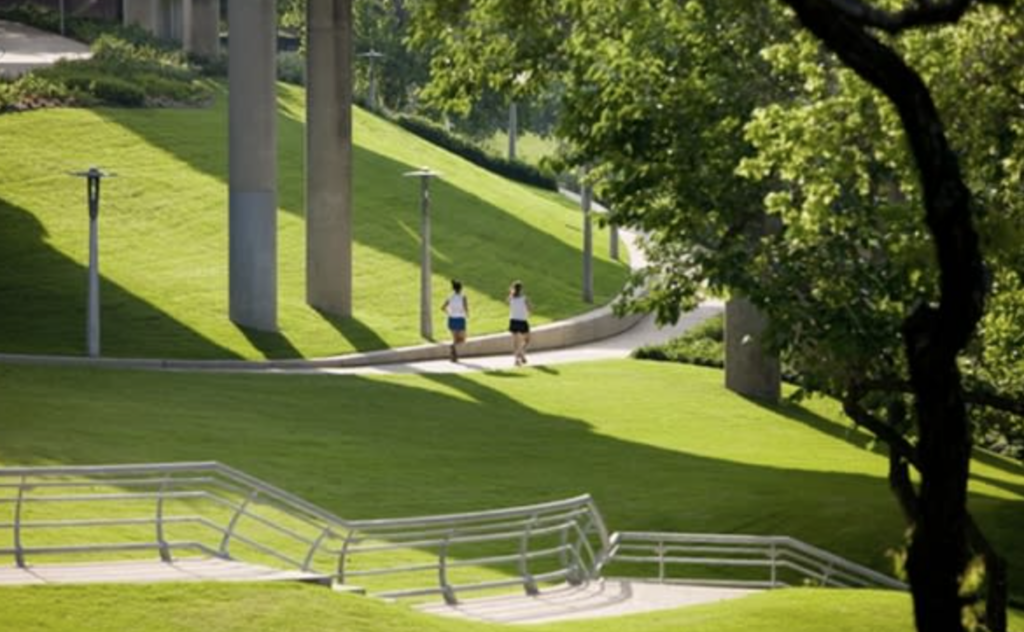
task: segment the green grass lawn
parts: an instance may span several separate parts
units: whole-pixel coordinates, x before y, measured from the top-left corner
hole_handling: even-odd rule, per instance
[[[157,584],[146,586],[67,586],[0,589],[0,610],[5,628],[22,632],[173,632],[295,631],[382,632],[409,630],[428,632],[493,632],[520,628],[443,618],[414,612],[400,604],[391,604],[356,596],[336,594],[322,588],[294,585]],[[861,632],[911,632],[913,628],[908,595],[895,592],[806,589],[772,591],[716,604],[621,617],[530,626],[538,632],[665,632],[683,630],[694,632]],[[1010,632],[1024,632],[1024,615],[1011,611]]]
[[[531,503],[592,492],[612,529],[790,535],[883,571],[892,572],[887,551],[901,544],[904,526],[885,483],[886,458],[864,447],[866,439],[837,421],[839,413],[831,402],[766,407],[725,392],[720,371],[679,365],[620,361],[477,375],[431,375],[398,377],[223,375],[0,367],[0,463],[7,465],[219,460],[266,480],[350,519],[454,512]],[[1019,464],[984,454],[973,462],[971,507],[988,534],[1011,564],[1012,591],[1019,596],[1024,585],[1024,541],[1018,527],[1024,523],[1024,472]]]
[[[580,214],[556,194],[509,183],[356,108],[354,115],[355,158],[354,319],[329,318],[304,304],[304,91],[282,84],[279,90],[279,334],[262,334],[238,328],[227,320],[227,96],[220,90],[214,106],[207,109],[58,109],[0,116],[0,348],[2,352],[83,354],[88,221],[83,182],[65,173],[97,164],[119,175],[103,184],[100,224],[104,355],[194,358],[319,356],[418,343],[419,246],[418,183],[401,175],[413,167],[428,165],[445,175],[433,185],[434,303],[440,306],[452,275],[464,280],[472,307],[471,334],[500,331],[508,321],[504,300],[510,280],[522,278],[536,308],[537,325],[589,309],[580,299]],[[595,278],[597,303],[608,302],[624,284],[625,266],[608,260],[606,249],[598,248]],[[439,311],[436,329],[444,333]]]
[[[556,150],[556,143],[554,139],[549,137],[544,137],[528,132],[520,135],[517,139],[517,159],[538,167],[543,158],[553,156]],[[484,149],[494,155],[502,157],[508,157],[508,136],[506,132],[499,131],[495,133],[483,143]]]

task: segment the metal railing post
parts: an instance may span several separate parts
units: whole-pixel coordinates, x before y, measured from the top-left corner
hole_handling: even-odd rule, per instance
[[[769,554],[771,563],[770,566],[770,584],[773,589],[777,586],[777,554],[776,545],[773,541],[770,546]]]
[[[313,562],[314,555],[322,543],[332,532],[331,527],[326,527],[311,546],[311,547],[305,559],[301,568],[302,572],[309,572]]]
[[[573,565],[570,567],[569,551],[572,547],[569,543],[569,526],[567,525],[560,531],[560,540],[559,561],[560,565],[566,572],[566,578],[570,585],[577,585],[582,582],[579,577],[578,561],[574,560]]]
[[[221,541],[219,549],[220,556],[230,560],[229,547],[230,542],[239,521],[246,512],[247,507],[257,498],[259,492],[254,489],[241,504],[229,522]]]
[[[439,564],[438,568],[439,574],[439,584],[446,604],[454,606],[458,603],[454,590],[448,581],[447,572],[447,556],[449,543],[452,536],[454,536],[454,531],[450,531],[446,536],[442,542],[439,549]]]
[[[664,541],[659,541],[656,547],[656,551],[658,559],[658,581],[664,584],[666,572],[666,568],[665,553],[666,549]]]
[[[834,568],[834,562],[830,560],[825,569],[822,578],[822,585],[827,587],[829,585],[830,577]]]
[[[18,493],[15,510],[13,534],[16,565],[20,568],[26,568],[25,555],[22,544],[21,533],[21,518],[24,499],[24,495],[26,488],[26,476],[22,476],[18,489]]]
[[[161,560],[166,563],[173,562],[169,546],[165,538],[163,518],[164,502],[164,495],[170,479],[166,476],[161,482],[158,493],[156,512],[156,536],[159,553]]]
[[[528,564],[529,541],[531,532],[538,518],[537,514],[533,514],[525,528],[519,544],[519,568],[526,594],[534,597],[540,593],[535,580],[529,570]]]
[[[345,584],[345,579],[346,567],[348,559],[348,554],[350,546],[355,540],[356,530],[350,530],[347,534],[339,554],[339,558],[337,570],[337,579],[340,584]]]

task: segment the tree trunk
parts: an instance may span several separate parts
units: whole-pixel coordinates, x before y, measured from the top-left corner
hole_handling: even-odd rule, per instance
[[[918,452],[920,463],[919,519],[914,529],[907,566],[912,588],[916,626],[922,632],[962,632],[965,628],[961,613],[966,601],[960,594],[961,576],[969,560],[967,498],[971,438],[956,358],[974,331],[984,309],[985,277],[977,236],[971,221],[971,200],[928,88],[896,53],[869,34],[863,26],[818,0],[786,0],[806,26],[860,76],[885,94],[898,110],[917,165],[924,193],[926,221],[935,242],[940,275],[940,300],[938,306],[919,305],[904,322],[903,334],[919,428]]]

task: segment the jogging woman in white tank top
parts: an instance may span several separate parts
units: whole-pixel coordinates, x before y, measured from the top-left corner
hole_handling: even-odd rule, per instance
[[[515,365],[519,366],[527,363],[526,351],[530,338],[530,332],[528,320],[532,306],[523,291],[523,284],[519,281],[514,281],[511,286],[508,300],[510,311],[509,329],[513,337],[513,349],[515,357]]]
[[[465,342],[469,309],[468,304],[468,299],[462,292],[462,285],[460,281],[454,279],[450,282],[454,293],[446,299],[441,308],[447,314],[448,326],[453,338],[453,342],[450,348],[450,357],[452,362],[458,362],[458,356],[457,345]]]

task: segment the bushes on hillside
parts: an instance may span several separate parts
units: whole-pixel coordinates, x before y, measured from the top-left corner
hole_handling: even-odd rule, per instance
[[[94,105],[101,104],[131,107],[202,103],[210,97],[211,90],[199,80],[202,68],[175,47],[160,41],[138,26],[127,27],[91,19],[72,17],[65,22],[67,35],[91,43],[92,60],[64,60],[51,67],[34,71],[12,81],[0,84],[0,112],[66,105]],[[17,21],[48,30],[58,29],[59,18],[54,12],[31,5],[18,5],[0,10],[0,18]]]
[[[76,102],[87,105],[102,104],[130,107],[139,107],[145,105],[194,104],[209,99],[210,91],[199,79],[197,71],[189,65],[184,55],[176,51],[165,51],[146,44],[136,44],[109,34],[99,37],[92,47],[94,57],[90,60],[64,60],[49,68],[35,71],[34,75],[66,86]]]
[[[291,84],[301,86],[305,86],[305,57],[300,53],[296,51],[284,51],[277,54],[277,77],[280,81]]]
[[[633,355],[639,359],[643,359],[691,364],[721,368],[724,367],[724,317],[715,316],[665,344],[644,346],[636,350]]]
[[[8,111],[16,111],[58,106],[68,104],[73,101],[71,92],[63,83],[30,74],[13,81],[0,81],[0,113]]]
[[[512,180],[550,190],[557,190],[557,183],[554,176],[528,164],[517,161],[512,161],[489,154],[470,141],[450,133],[442,127],[424,118],[407,115],[398,115],[392,119],[397,124],[407,130],[462,157],[475,164]]]

